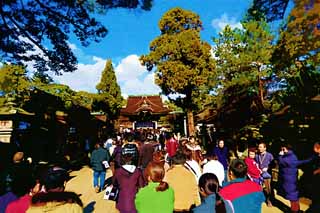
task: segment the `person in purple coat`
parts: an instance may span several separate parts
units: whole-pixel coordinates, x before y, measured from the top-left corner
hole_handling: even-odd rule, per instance
[[[281,150],[279,154],[278,160],[279,168],[279,174],[278,179],[279,183],[278,194],[286,199],[290,201],[291,211],[292,212],[299,212],[300,208],[299,201],[299,194],[297,186],[298,172],[298,166],[302,164],[307,163],[311,161],[311,159],[303,160],[299,161],[294,153],[291,149],[291,145],[287,144],[285,144],[281,146]]]
[[[224,141],[225,140],[220,139],[218,142],[217,146],[213,149],[213,153],[218,157],[218,161],[223,165],[225,173],[225,182],[227,179],[228,163],[228,148],[225,146]]]
[[[113,185],[119,188],[119,196],[116,204],[116,208],[122,213],[135,213],[137,212],[134,201],[135,200],[135,196],[139,189],[144,186],[144,179],[141,170],[137,168],[134,164],[134,154],[131,149],[126,149],[125,145],[122,150],[122,165],[120,168],[116,169],[113,178]]]
[[[271,197],[273,193],[272,194],[271,181],[272,176],[270,170],[271,170],[270,165],[274,159],[273,155],[269,152],[267,152],[267,148],[266,143],[265,144],[262,140],[258,145],[258,151],[259,151],[255,157],[255,161],[257,162],[259,167],[262,171],[261,177],[262,176],[265,188],[266,196],[266,203],[268,207],[272,207]]]

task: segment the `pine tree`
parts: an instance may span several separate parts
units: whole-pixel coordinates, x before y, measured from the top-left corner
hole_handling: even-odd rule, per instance
[[[198,15],[190,11],[179,8],[174,8],[165,13],[159,22],[159,27],[162,34],[150,43],[150,54],[141,56],[142,64],[146,66],[150,72],[155,67],[156,82],[160,87],[165,95],[182,95],[178,98],[173,100],[176,104],[184,109],[187,113],[188,129],[189,135],[195,134],[193,113],[197,108],[199,103],[198,99],[208,92],[214,75],[214,62],[210,52],[211,46],[207,43],[200,40],[200,31],[202,28],[202,24]]]
[[[119,113],[120,107],[121,109],[122,99],[120,87],[117,82],[116,76],[114,70],[111,60],[107,60],[105,67],[102,73],[100,81],[96,86],[97,92],[98,90],[98,95],[96,96],[95,109],[101,110],[107,113],[112,119],[116,117]]]

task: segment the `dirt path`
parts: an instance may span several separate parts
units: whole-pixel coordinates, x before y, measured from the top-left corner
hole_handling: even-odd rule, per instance
[[[83,203],[85,208],[85,212],[104,213],[118,213],[115,207],[115,202],[106,200],[103,199],[103,192],[95,193],[92,184],[92,170],[87,167],[83,167],[81,170],[72,172],[71,175],[73,178],[67,183],[66,190],[73,191],[76,193],[81,195],[80,197]],[[272,207],[270,208],[263,204],[262,213],[279,213],[284,212],[276,207]],[[304,203],[308,203],[308,201],[304,199],[299,200],[301,205],[301,210],[305,210],[309,207]],[[289,206],[289,202],[277,196],[276,198],[280,201],[282,201],[278,203]],[[107,175],[108,177],[112,174],[108,171]]]
[[[80,197],[83,203],[85,208],[85,212],[104,213],[116,213],[120,212],[115,208],[115,202],[103,199],[103,192],[97,193],[94,190],[92,180],[93,180],[92,171],[91,169],[87,167],[83,167],[81,170],[72,172],[71,175],[73,178],[67,183],[66,190],[74,191],[76,193],[81,195]],[[110,175],[108,171],[109,177]]]

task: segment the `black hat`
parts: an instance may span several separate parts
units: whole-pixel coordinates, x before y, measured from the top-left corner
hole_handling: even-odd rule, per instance
[[[122,155],[130,155],[134,156],[138,155],[138,150],[136,145],[134,144],[125,144],[123,148],[122,149]]]

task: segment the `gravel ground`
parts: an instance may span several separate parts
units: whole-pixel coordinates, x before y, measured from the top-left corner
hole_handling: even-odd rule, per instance
[[[79,194],[85,208],[85,212],[104,213],[116,213],[120,212],[115,208],[115,202],[103,199],[103,192],[95,193],[94,189],[92,185],[92,170],[88,167],[84,167],[78,171],[71,172],[72,179],[67,183],[66,190],[69,191],[73,191],[78,194]],[[284,212],[276,207],[268,207],[263,203],[262,213],[279,213]],[[300,202],[301,206],[301,210],[307,210],[309,201],[305,199],[301,199]],[[289,206],[289,202],[277,196],[276,199],[278,199],[280,204],[284,206],[286,205]],[[109,170],[107,173],[107,177],[111,176],[111,172]]]

